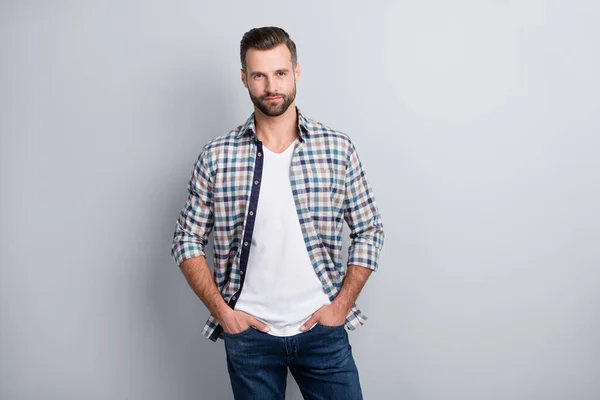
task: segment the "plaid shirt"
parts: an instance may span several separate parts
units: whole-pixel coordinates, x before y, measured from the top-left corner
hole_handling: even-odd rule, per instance
[[[384,238],[382,222],[371,189],[355,148],[347,135],[305,117],[298,109],[299,141],[294,151],[290,169],[290,181],[306,248],[314,269],[331,301],[335,299],[342,285],[347,269],[342,263],[342,232],[344,219],[350,228],[351,245],[349,249],[348,265],[356,265],[376,270]],[[245,123],[226,135],[215,138],[204,146],[195,164],[188,186],[189,196],[177,222],[171,252],[177,263],[193,257],[204,256],[209,234],[213,231],[214,255],[214,280],[225,301],[233,308],[242,290],[257,212],[269,212],[267,207],[257,209],[263,165],[262,144],[256,135],[253,113]],[[201,332],[215,342],[220,337],[223,330],[212,314]],[[367,317],[354,305],[346,319],[346,329],[353,330],[364,323]]]

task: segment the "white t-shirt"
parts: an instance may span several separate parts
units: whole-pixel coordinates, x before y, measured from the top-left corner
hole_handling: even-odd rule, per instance
[[[235,308],[248,313],[267,324],[271,329],[270,334],[277,336],[290,336],[300,333],[299,327],[310,318],[312,314],[322,306],[331,303],[312,265],[304,241],[290,182],[290,167],[293,154],[298,140],[296,140],[282,153],[275,153],[263,146],[264,157],[262,179],[255,219],[255,223],[244,284]]]

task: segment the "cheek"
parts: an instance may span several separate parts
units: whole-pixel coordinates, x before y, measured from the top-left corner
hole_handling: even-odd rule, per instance
[[[286,80],[284,84],[285,86],[285,90],[288,94],[289,93],[293,92],[295,84],[293,79],[288,79],[290,80]]]
[[[262,93],[264,89],[264,85],[263,85],[259,82],[254,81],[249,81],[248,83],[248,87],[253,94],[260,94]]]

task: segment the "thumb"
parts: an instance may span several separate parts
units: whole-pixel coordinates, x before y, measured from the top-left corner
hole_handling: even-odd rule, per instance
[[[251,316],[249,321],[251,326],[253,326],[257,329],[261,331],[266,333],[270,331],[270,329],[267,325],[262,322]]]
[[[302,332],[310,328],[315,324],[318,322],[318,317],[316,313],[312,315],[310,319],[303,324],[299,329]]]

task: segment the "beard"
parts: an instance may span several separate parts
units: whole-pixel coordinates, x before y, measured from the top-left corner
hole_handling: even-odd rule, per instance
[[[276,117],[281,115],[286,112],[290,105],[294,102],[296,94],[296,88],[294,84],[294,88],[291,94],[279,93],[276,94],[267,92],[265,95],[259,97],[255,96],[248,90],[251,100],[256,107],[263,113],[268,116],[272,117]],[[280,97],[281,101],[274,103],[267,102],[265,99],[269,97]]]

